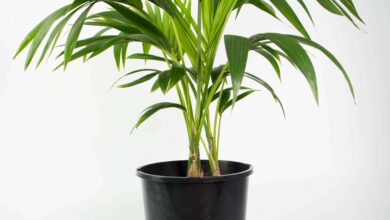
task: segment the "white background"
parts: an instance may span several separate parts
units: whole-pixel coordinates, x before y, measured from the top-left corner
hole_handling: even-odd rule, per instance
[[[355,0],[356,4],[367,24],[363,29],[368,33],[355,29],[346,19],[331,15],[313,2],[309,3],[316,22],[316,28],[310,27],[313,38],[327,47],[342,61],[350,74],[356,88],[357,102],[355,106],[340,72],[321,54],[311,50],[318,73],[320,92],[320,107],[316,106],[308,86],[303,77],[286,62],[283,66],[283,81],[279,82],[269,65],[253,53],[250,57],[248,69],[268,80],[276,89],[286,107],[287,119],[283,118],[279,109],[267,92],[261,92],[238,104],[234,111],[226,114],[223,124],[222,158],[250,163],[256,168],[251,179],[248,212],[248,219],[309,220],[390,220],[390,136],[390,102],[389,75],[390,2],[386,0],[367,1]],[[150,84],[126,90],[115,89],[107,94],[108,88],[121,75],[116,71],[111,51],[84,65],[79,62],[71,64],[67,71],[50,72],[55,65],[53,60],[36,70],[23,71],[23,55],[15,61],[10,60],[20,42],[31,28],[46,15],[67,2],[46,0],[32,1],[23,0],[2,2],[0,17],[2,23],[0,39],[0,219],[5,220],[71,220],[144,219],[140,181],[134,174],[135,168],[146,163],[187,158],[186,137],[181,115],[172,109],[160,113],[130,136],[129,131],[143,108],[160,100],[171,100],[174,96],[165,97],[160,94],[149,95]],[[267,31],[292,32],[291,28],[247,6],[242,12],[240,17],[228,25],[227,32],[246,36]],[[144,63],[129,62],[127,70],[138,68]],[[226,61],[222,50],[218,62]],[[305,23],[309,28],[310,22],[305,19]]]

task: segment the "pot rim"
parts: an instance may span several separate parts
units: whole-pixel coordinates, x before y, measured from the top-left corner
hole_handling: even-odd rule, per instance
[[[188,162],[185,160],[177,160],[175,161],[169,161],[153,163],[149,164],[139,167],[136,171],[136,175],[142,179],[152,181],[158,182],[175,183],[204,183],[223,182],[228,181],[239,178],[243,178],[249,176],[253,173],[253,169],[252,165],[240,162],[225,160],[221,160],[218,162],[237,164],[248,167],[243,171],[234,173],[226,174],[219,176],[208,176],[200,178],[187,177],[177,176],[169,176],[150,174],[141,170],[149,166],[153,166],[165,164],[169,163]],[[206,159],[201,161],[207,161]]]

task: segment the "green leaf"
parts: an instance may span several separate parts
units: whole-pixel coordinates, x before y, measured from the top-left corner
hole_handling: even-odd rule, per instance
[[[161,72],[158,78],[159,84],[160,89],[161,87],[161,91],[165,94],[172,88],[182,79],[185,74],[185,70],[182,68],[175,65],[169,70],[167,70],[163,72]]]
[[[127,36],[126,34],[126,39],[128,39],[130,41],[138,42],[142,43],[146,43],[154,45],[157,45],[158,46],[156,42],[151,38],[144,34],[128,34]]]
[[[333,0],[333,2],[340,10],[343,14],[356,28],[360,29],[359,25],[357,24],[353,18],[348,12],[348,11],[343,8],[337,1]]]
[[[225,65],[219,65],[221,66],[214,67],[211,72],[211,79],[213,83],[216,81],[221,72],[224,68]],[[196,81],[196,78],[195,79]]]
[[[149,74],[148,74],[136,80],[129,83],[123,84],[118,86],[118,88],[129,88],[143,83],[148,81],[153,78],[159,74],[159,72],[154,72]]]
[[[165,62],[166,60],[162,57],[157,56],[149,54],[139,53],[135,53],[137,54],[133,54],[127,57],[129,59],[138,59],[145,60],[158,61]]]
[[[223,107],[220,107],[219,112],[220,115],[222,115],[224,111],[225,111],[230,107],[233,105],[233,100],[230,100],[224,104]],[[243,99],[248,96],[254,92],[256,91],[253,90],[249,90],[251,91],[247,91],[242,93],[237,96],[237,98],[236,102],[237,102]]]
[[[263,39],[267,39],[271,41],[283,51],[285,52],[288,57],[303,74],[308,82],[313,92],[315,98],[318,104],[318,88],[317,84],[316,73],[313,65],[310,58],[305,50],[297,41],[297,40],[287,35],[280,34],[276,33],[267,33],[265,34],[259,34],[254,36],[251,40],[258,38]]]
[[[77,41],[76,44],[75,48],[78,48],[82,47],[87,46],[101,42],[106,42],[104,41],[115,39],[119,39],[119,36],[117,35],[106,35],[104,36],[95,36],[88,38],[80,40]]]
[[[261,47],[269,53],[272,54],[273,57],[279,61],[280,61],[280,52],[279,52],[271,47],[265,44],[261,44]]]
[[[164,93],[162,94],[166,94],[168,91],[171,74],[171,71],[169,70],[165,71],[164,71],[160,73],[158,79],[159,83],[159,87],[160,87],[162,92]]]
[[[87,3],[91,1],[92,0],[74,0],[72,4],[71,3],[71,8],[75,8]]]
[[[160,88],[160,85],[158,77],[157,79],[154,83],[151,89],[151,92],[154,92]]]
[[[329,51],[325,48],[319,44],[309,39],[304,38],[299,36],[289,35],[287,36],[289,36],[299,41],[299,42],[315,48],[319,50],[324,54],[339,68],[347,82],[349,86],[350,91],[354,99],[355,99],[355,94],[353,86],[351,81],[346,71],[342,65],[334,55]]]
[[[46,25],[46,32],[47,32],[50,25],[48,24],[52,24],[60,17],[65,14],[70,7],[70,4],[66,6],[61,8],[51,14],[43,20],[30,31],[24,39],[17,50],[13,58],[15,59],[37,36],[37,35],[39,31],[41,35],[46,34],[42,30]]]
[[[302,35],[308,38],[310,38],[309,34],[308,33],[304,27],[296,14],[289,4],[288,4],[286,0],[271,0],[271,1],[275,6],[284,16]]]
[[[118,70],[120,70],[121,64],[122,46],[121,44],[118,44],[114,45],[113,49],[115,61],[116,65]]]
[[[133,129],[133,130],[137,128],[153,115],[159,111],[163,109],[172,108],[176,108],[181,110],[186,111],[186,108],[180,104],[165,102],[162,103],[154,104],[143,111],[143,113],[137,122]]]
[[[277,95],[276,94],[273,88],[266,82],[260,78],[250,73],[245,73],[245,77],[246,77],[260,84],[261,85],[270,92],[276,102],[279,104],[284,115],[285,117],[285,112],[284,107],[281,101]]]
[[[122,79],[133,74],[141,72],[159,72],[159,70],[155,69],[139,69],[132,71],[122,76],[114,82],[110,88],[111,89]]]
[[[258,48],[253,50],[255,51],[259,54],[266,58],[273,67],[279,78],[281,78],[281,73],[278,62],[277,61],[274,57],[274,56],[270,54],[270,53],[265,50],[261,48]]]
[[[110,20],[100,20],[98,21],[91,22],[89,21],[84,23],[84,25],[93,26],[109,27],[115,29],[124,33],[129,34],[141,33],[140,31],[129,25],[118,21]]]
[[[121,36],[119,37],[115,37],[106,39],[101,41],[97,41],[93,43],[92,43],[78,51],[73,54],[72,55],[69,61],[70,62],[84,56],[86,56],[91,53],[93,54],[87,59],[90,59],[95,56],[101,53],[110,47],[116,44],[121,42],[123,40]],[[61,64],[57,66],[54,70],[56,70],[64,65],[63,61]],[[57,57],[59,57],[65,53],[63,52]]]
[[[295,67],[297,66],[295,64],[284,52],[277,49],[275,49],[265,44],[261,44],[261,47],[265,50],[271,54],[279,61],[281,61],[281,57],[286,59],[288,61]]]
[[[250,1],[248,0],[237,0],[237,2],[235,6],[236,11],[237,9],[236,15],[235,17],[237,18],[239,14],[240,13],[243,6],[243,5],[248,3]]]
[[[67,39],[66,41],[64,53],[64,67],[65,69],[67,65],[70,61],[75,47],[83,26],[83,24],[90,10],[93,6],[95,4],[91,4],[79,17],[74,24],[71,29]]]
[[[173,15],[174,11],[174,9],[172,5],[173,5],[171,1],[169,0],[148,0],[153,3],[159,7],[166,11],[171,15]]]
[[[40,23],[34,27],[27,35],[22,42],[16,52],[13,58],[14,59],[29,45],[36,35],[40,29],[42,25],[42,23]]]
[[[79,8],[74,10],[68,15],[60,22],[59,22],[53,30],[49,37],[43,50],[41,54],[41,56],[36,66],[37,67],[40,65],[44,58],[47,52],[50,50],[49,55],[50,56],[55,47],[60,36],[65,26],[76,12],[77,12]]]
[[[124,69],[125,69],[127,57],[127,52],[129,44],[130,43],[126,43],[122,45],[122,64]]]
[[[109,1],[121,3],[134,7],[138,9],[142,9],[143,5],[141,0],[111,0]],[[75,4],[77,2],[79,4],[87,2],[92,2],[97,0],[75,0],[75,3],[72,4]]]
[[[229,63],[233,88],[233,105],[237,97],[243,79],[248,57],[249,48],[250,42],[249,44],[249,39],[244,37],[231,35],[225,35],[225,47]]]
[[[330,0],[317,0],[318,3],[324,8],[330,12],[337,15],[343,16],[343,14],[335,4]]]
[[[113,39],[110,41],[109,41],[100,48],[99,48],[91,53],[91,54],[88,58],[88,60],[100,54],[111,47],[117,45],[123,45],[126,41],[120,36],[115,39]]]
[[[305,11],[308,16],[310,19],[313,25],[314,25],[314,21],[312,16],[309,10],[303,0],[298,0],[299,3]]]
[[[69,8],[69,6],[66,6],[61,8],[54,12],[46,18],[35,28],[30,32],[22,43],[17,52],[15,56],[16,56],[27,46],[31,43],[31,44],[26,60],[25,64],[25,68],[26,70],[29,66],[39,47],[47,34],[54,23],[56,21],[60,18],[65,15]]]
[[[128,21],[124,16],[116,11],[111,10],[109,11],[105,11],[93,14],[87,17],[87,20],[96,21],[105,21],[120,22],[125,25]]]
[[[212,99],[212,102],[218,99],[221,91],[219,91],[215,93]],[[229,93],[231,95],[232,90],[233,92],[233,88],[231,87],[229,88],[227,88],[222,91],[222,93]],[[251,88],[242,86],[240,89],[241,90],[252,90]],[[211,90],[211,89],[212,88],[208,89]]]
[[[267,13],[276,18],[278,18],[273,7],[269,4],[266,2],[262,0],[249,0],[249,3],[253,5],[259,9]]]
[[[142,43],[143,53],[145,54],[149,54],[151,49],[151,44],[146,43]],[[145,60],[145,65],[147,61],[148,60]]]
[[[134,7],[138,9],[142,10],[143,6],[142,0],[121,0],[117,2],[122,2]]]
[[[228,103],[231,97],[231,90],[224,90],[222,93],[221,97],[218,111],[220,115],[222,114],[224,110],[224,105],[225,107],[226,103]],[[219,94],[218,95],[219,97]]]
[[[146,43],[143,43],[142,45],[143,49],[143,53],[145,54],[149,54],[151,47],[151,45]]]
[[[356,8],[352,0],[340,0],[343,5],[360,21],[364,24],[364,21],[363,20],[356,9]]]
[[[105,2],[126,18],[130,23],[134,27],[139,30],[146,35],[157,40],[162,47],[168,50],[169,48],[168,44],[165,37],[159,29],[152,23],[145,18],[141,16],[135,12],[127,8],[120,4],[115,3],[110,1],[105,1]]]
[[[113,48],[114,52],[114,56],[115,60],[118,70],[120,70],[121,63],[122,64],[123,62],[123,68],[125,68],[125,60],[127,59],[126,55],[127,51],[122,51],[127,49],[128,42],[124,42],[126,43],[119,44],[115,44]],[[118,34],[121,36],[125,36],[127,34],[122,33]],[[122,61],[122,63],[120,62]]]
[[[185,70],[182,68],[175,65],[174,65],[170,71],[170,79],[168,89],[169,90],[175,86],[183,77],[185,74]]]

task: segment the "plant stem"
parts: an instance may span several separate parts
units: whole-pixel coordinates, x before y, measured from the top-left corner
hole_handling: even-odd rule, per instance
[[[186,114],[183,110],[183,116],[185,120],[187,130],[189,141],[189,143],[191,143],[192,135],[191,124],[188,113],[188,109]],[[179,86],[180,85],[176,85],[177,95],[178,93],[180,104],[183,105],[187,110],[188,108],[188,106],[186,106],[183,96],[183,95]],[[190,150],[192,150],[191,147],[190,145]]]
[[[221,100],[223,93],[224,88],[226,83],[226,79],[224,79],[222,83],[221,89],[219,94],[218,101],[215,112],[214,123],[214,132],[213,132],[215,136],[213,144],[213,149],[214,147],[213,154],[214,152],[213,156],[216,161],[218,161],[218,141],[217,141],[219,138],[219,129],[217,129],[217,123],[219,126],[222,117],[223,116],[219,114],[219,110],[221,106]]]
[[[227,68],[228,68],[228,64],[225,64],[220,73],[217,79],[214,83],[211,89],[210,94],[209,92],[205,98],[204,96],[204,104],[203,108],[206,110],[200,119],[200,125],[197,129],[197,132],[201,132],[202,130],[202,126],[205,122],[206,124],[208,122],[204,120],[208,119],[207,118],[208,113],[209,115],[209,110],[210,104],[214,95],[219,87],[224,76],[224,74]],[[219,161],[213,158],[213,156],[212,155],[212,159],[210,162],[210,167],[214,167],[216,169],[213,171],[213,175],[215,176],[219,176],[220,174],[219,165]]]
[[[221,82],[225,72],[228,67],[228,64],[225,64],[219,75],[217,79],[213,85],[210,92],[206,98],[205,100],[204,110],[205,108],[206,114],[209,110],[209,107],[213,97],[216,92],[216,91],[219,86]],[[200,120],[200,124],[203,124],[205,120],[205,114],[203,114]],[[200,125],[198,128],[198,132],[201,131],[202,127]]]
[[[199,177],[203,176],[203,172],[201,166],[200,160],[199,145],[201,133],[201,129],[200,131],[196,129],[200,125],[202,125],[200,118],[201,118],[201,110],[202,112],[201,103],[201,98],[203,78],[202,69],[202,12],[202,8],[201,1],[198,1],[198,9],[197,40],[197,79],[196,102],[196,108],[195,125],[193,130],[194,134],[193,145],[194,152],[191,153],[190,158],[187,175],[190,177]]]
[[[202,59],[201,55],[202,45],[202,36],[201,38],[202,32],[202,10],[201,1],[198,1],[198,19],[197,40],[197,65],[196,69],[197,77],[197,84],[196,105],[196,118],[197,126],[199,126],[199,121],[201,113],[201,102],[202,82],[203,82],[202,75]]]
[[[221,126],[222,120],[222,116],[221,114],[218,120],[219,121],[218,124],[217,140],[217,146],[216,144],[217,148],[216,151],[217,159],[219,156],[219,150],[220,142]]]

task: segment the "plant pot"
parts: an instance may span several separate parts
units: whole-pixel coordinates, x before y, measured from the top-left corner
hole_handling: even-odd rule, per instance
[[[242,163],[227,161],[220,161],[220,168],[222,175],[217,177],[208,176],[201,178],[186,178],[187,166],[187,161],[172,161],[147,165],[142,167],[137,170],[137,174],[142,180],[146,220],[245,220],[248,182],[249,175],[253,172],[252,166]],[[211,173],[208,161],[202,161],[202,166],[205,174]]]

